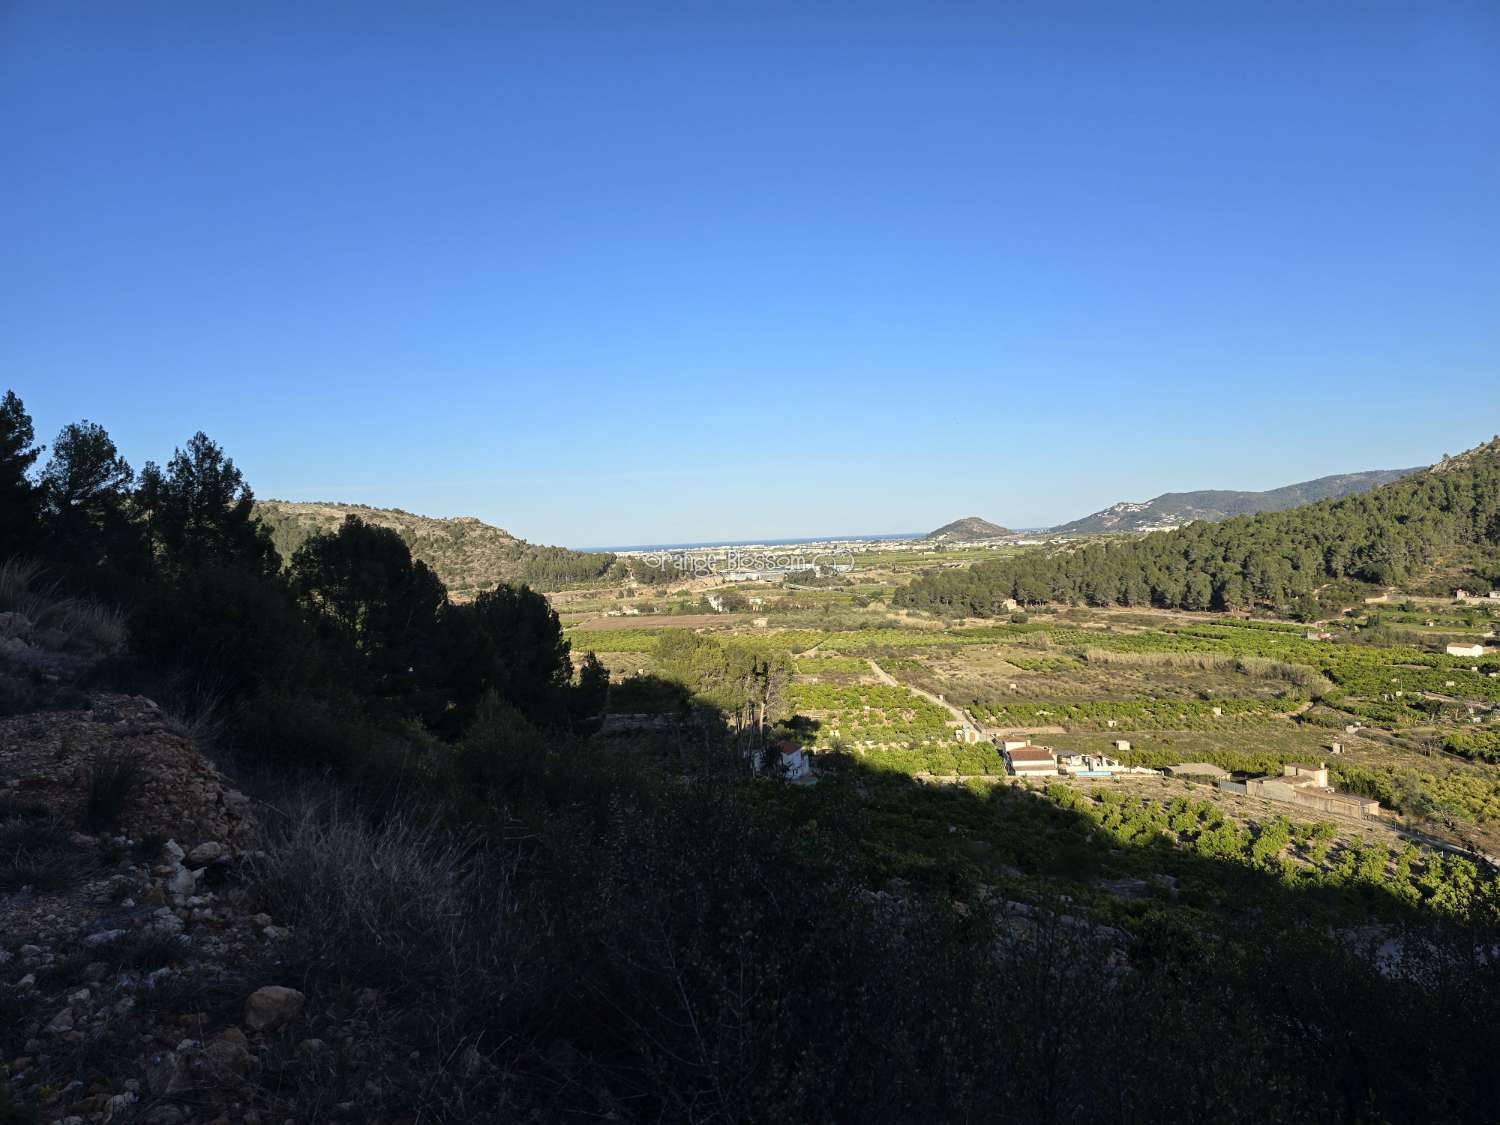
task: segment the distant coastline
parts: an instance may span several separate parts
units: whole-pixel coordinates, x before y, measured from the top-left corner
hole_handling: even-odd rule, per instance
[[[575,547],[571,549],[589,553],[614,553],[680,550],[700,550],[731,547],[782,546],[861,541],[894,541],[923,538],[926,533],[918,532],[903,533],[857,534],[802,537],[777,537],[737,540],[712,540],[693,542],[653,543],[630,545]]]

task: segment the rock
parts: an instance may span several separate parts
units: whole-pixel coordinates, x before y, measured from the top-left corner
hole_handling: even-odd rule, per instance
[[[184,1112],[178,1107],[169,1104],[159,1106],[150,1113],[145,1120],[147,1125],[180,1125],[185,1119]]]
[[[212,1074],[222,1081],[236,1083],[245,1077],[254,1066],[254,1059],[249,1050],[248,1040],[238,1028],[231,1028],[220,1034],[205,1050],[205,1057]]]
[[[68,995],[67,999],[70,1005],[87,1003],[91,996],[91,991],[87,988],[82,988]]]
[[[160,907],[153,912],[151,921],[147,928],[151,931],[160,933],[171,934],[179,933],[184,928],[184,924],[179,916],[169,907]]]
[[[263,913],[259,913],[252,916],[251,921],[256,928],[260,929],[271,925],[273,920],[269,914]]]
[[[27,973],[17,981],[15,987],[19,990],[29,990],[35,986],[35,975],[32,973]]]
[[[109,1097],[105,1105],[105,1111],[104,1121],[107,1123],[113,1120],[115,1116],[135,1103],[138,1099],[138,1095],[129,1091]]]
[[[175,1052],[168,1051],[152,1057],[148,1062],[146,1070],[146,1081],[148,1089],[157,1096],[178,1092],[191,1086],[192,1081],[189,1069],[184,1059]]]
[[[74,1026],[74,1015],[72,1009],[65,1007],[56,1014],[47,1026],[46,1030],[55,1034],[61,1034],[72,1030]]]
[[[195,870],[180,866],[167,882],[166,889],[169,893],[180,895],[189,895],[193,892],[202,873],[201,869]]]
[[[103,980],[109,971],[109,965],[104,962],[97,961],[89,963],[86,967],[84,973],[85,979],[93,983],[97,983]]]
[[[254,1031],[269,1031],[300,1018],[305,1004],[305,995],[295,989],[273,985],[261,987],[251,994],[246,1003],[245,1024]]]
[[[213,863],[227,856],[228,850],[223,844],[215,841],[208,841],[198,845],[188,852],[185,858],[186,865],[193,868],[201,868]]]
[[[83,946],[93,948],[110,943],[126,935],[127,931],[123,929],[110,929],[91,934],[83,939]]]
[[[326,1045],[323,1040],[316,1038],[309,1038],[300,1042],[297,1049],[298,1053],[310,1055],[315,1055],[320,1053],[325,1049]]]

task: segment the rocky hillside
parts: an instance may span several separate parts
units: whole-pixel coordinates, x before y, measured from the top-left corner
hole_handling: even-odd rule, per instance
[[[473,517],[435,518],[397,510],[353,504],[269,500],[256,503],[256,514],[268,528],[284,561],[313,534],[335,530],[350,515],[397,532],[415,557],[433,569],[452,593],[465,594],[492,587],[501,581],[525,581],[545,590],[570,581],[585,581],[603,574],[614,561],[614,555],[577,552],[562,548],[535,545]]]
[[[279,1028],[300,1016],[300,993],[270,980],[262,987],[243,971],[274,962],[274,946],[288,935],[241,884],[258,832],[249,799],[230,786],[153,702],[141,697],[97,695],[77,710],[34,713],[0,720],[0,1053],[12,1097],[35,1107],[41,1121],[153,1123],[262,1120],[245,1100],[246,1085]]]
[[[1450,472],[1470,468],[1485,462],[1500,461],[1500,434],[1487,442],[1454,456],[1444,455],[1440,461],[1432,466],[1430,471],[1436,473]]]
[[[977,541],[1000,537],[1012,534],[1010,530],[976,516],[970,516],[953,521],[931,532],[925,537],[927,540],[952,543]]]
[[[1167,530],[1199,520],[1218,521],[1235,516],[1277,511],[1366,491],[1420,471],[1419,468],[1371,471],[1328,476],[1263,492],[1223,490],[1206,490],[1163,494],[1145,502],[1122,502],[1078,520],[1050,529],[1057,534],[1095,534]]]

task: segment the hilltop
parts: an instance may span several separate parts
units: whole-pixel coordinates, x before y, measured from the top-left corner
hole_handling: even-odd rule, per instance
[[[953,521],[929,533],[925,538],[932,541],[964,542],[988,539],[1014,534],[1011,530],[975,516],[970,516]]]
[[[1280,511],[1327,499],[1335,499],[1367,491],[1421,471],[1423,467],[1396,470],[1378,470],[1326,476],[1265,491],[1207,490],[1166,493],[1144,502],[1124,501],[1080,519],[1051,529],[1059,534],[1092,534],[1167,530],[1200,520],[1219,521],[1235,516]]]
[[[564,580],[585,580],[602,575],[614,563],[614,556],[532,544],[502,529],[470,516],[443,518],[419,515],[395,508],[377,508],[359,504],[257,500],[254,513],[270,529],[275,546],[285,561],[313,534],[333,531],[351,514],[373,525],[395,529],[415,558],[427,564],[454,594],[489,588],[502,581],[525,581],[542,588]]]

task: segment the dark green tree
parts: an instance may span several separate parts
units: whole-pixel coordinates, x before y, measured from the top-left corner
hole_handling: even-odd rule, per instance
[[[575,722],[584,725],[590,724],[603,714],[607,704],[610,690],[610,676],[608,670],[593,652],[589,652],[578,670],[577,681],[572,690],[569,709]]]
[[[222,448],[200,431],[190,440],[186,448],[176,450],[165,471],[149,461],[142,471],[137,498],[155,552],[169,570],[191,569],[211,563],[233,565],[261,574],[273,574],[281,564],[269,535],[253,513],[253,493],[232,460],[225,456]]]
[[[171,584],[155,584],[131,617],[131,648],[164,682],[164,691],[190,709],[208,704],[231,703],[268,688],[281,687],[310,691],[321,667],[313,638],[279,577],[257,574],[235,566],[211,564],[181,573]]]
[[[134,473],[102,426],[85,421],[66,426],[53,444],[51,455],[40,476],[39,491],[46,555],[70,587],[120,598],[131,594],[147,574],[149,558],[144,531],[132,515]]]
[[[526,586],[502,584],[479,595],[472,603],[450,607],[445,630],[449,636],[450,690],[462,721],[490,690],[535,722],[564,721],[568,716],[568,702],[563,692],[571,680],[570,646],[563,636],[560,621],[545,597]]]
[[[448,598],[443,584],[422,561],[414,561],[399,534],[392,529],[376,526],[350,515],[335,532],[315,535],[296,551],[290,565],[290,582],[297,598],[329,643],[345,652],[357,690],[366,697],[396,711],[431,719],[441,709],[440,626]]]
[[[39,530],[37,493],[28,473],[42,451],[34,445],[34,425],[20,399],[9,389],[0,403],[0,558],[29,551],[35,547]]]

